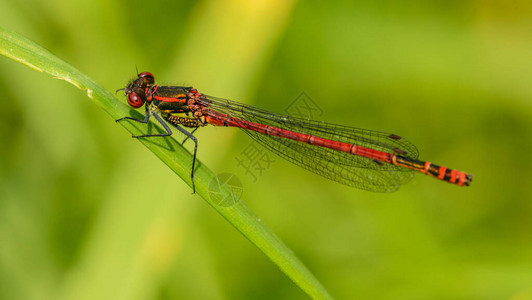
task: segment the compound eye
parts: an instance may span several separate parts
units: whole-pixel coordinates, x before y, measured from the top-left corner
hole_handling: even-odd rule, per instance
[[[142,78],[146,84],[150,85],[154,83],[154,75],[149,72],[143,72],[139,74],[138,73],[138,78]]]
[[[128,103],[131,107],[135,108],[139,108],[143,106],[144,102],[140,96],[135,92],[131,92],[128,96]]]

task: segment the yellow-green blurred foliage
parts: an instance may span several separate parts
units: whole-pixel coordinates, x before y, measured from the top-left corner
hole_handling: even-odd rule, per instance
[[[120,88],[139,71],[152,71],[158,83],[193,86],[207,94],[228,98],[280,113],[304,91],[318,104],[324,121],[395,133],[416,143],[423,159],[475,174],[472,186],[464,189],[420,175],[393,194],[377,194],[353,189],[331,182],[271,155],[275,162],[254,180],[235,160],[252,141],[238,129],[205,127],[198,131],[200,161],[219,173],[233,173],[243,181],[243,200],[286,242],[333,295],[341,299],[532,299],[532,154],[532,1],[267,1],[148,1],[102,0],[80,1],[9,0],[0,2],[1,24],[30,38],[112,90]],[[305,295],[275,266],[146,149],[74,87],[1,56],[0,69],[0,299],[305,299]]]

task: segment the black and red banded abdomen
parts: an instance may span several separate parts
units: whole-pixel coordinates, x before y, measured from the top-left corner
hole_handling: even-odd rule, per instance
[[[472,180],[473,175],[460,171],[441,166],[436,165],[431,163],[417,160],[397,155],[392,158],[392,164],[400,166],[414,170],[425,174],[438,179],[460,186],[469,186]]]
[[[464,172],[453,169],[450,169],[446,167],[436,165],[429,162],[425,162],[425,166],[426,174],[444,181],[462,186],[468,186],[472,180],[472,175]]]
[[[211,111],[206,111],[206,123],[217,126],[223,126],[236,127],[247,130],[251,130],[263,134],[281,137],[300,142],[344,152],[371,159],[377,163],[387,163],[414,170],[438,179],[460,186],[468,186],[472,180],[472,175],[467,173],[441,166],[400,155],[376,150],[354,144],[340,142],[307,134],[299,133],[288,130],[251,122],[215,112]],[[394,149],[395,153],[405,153],[405,151],[398,149]],[[394,135],[388,137],[397,140],[401,137]]]

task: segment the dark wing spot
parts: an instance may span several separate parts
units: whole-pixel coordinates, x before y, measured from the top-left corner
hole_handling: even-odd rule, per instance
[[[392,134],[388,136],[390,138],[395,140],[399,140],[403,138],[399,136],[394,134]]]

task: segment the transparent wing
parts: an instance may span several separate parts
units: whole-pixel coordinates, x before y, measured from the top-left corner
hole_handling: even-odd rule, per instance
[[[412,170],[377,161],[372,159],[322,147],[304,143],[285,138],[264,134],[250,130],[243,130],[252,138],[273,152],[291,162],[317,174],[345,185],[375,192],[391,192],[397,190],[401,184],[408,182],[413,176]],[[307,134],[376,150],[383,152],[398,154],[415,159],[419,156],[417,148],[410,142],[396,135],[375,131],[286,116],[270,112],[225,99],[205,95],[198,103],[212,111],[247,121],[284,129],[299,133]]]

